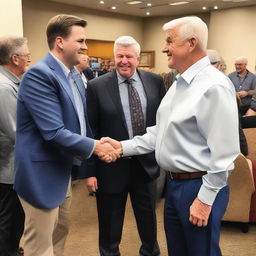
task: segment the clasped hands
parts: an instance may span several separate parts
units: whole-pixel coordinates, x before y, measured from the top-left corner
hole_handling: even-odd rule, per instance
[[[94,150],[94,154],[98,156],[99,159],[108,163],[113,162],[114,162],[119,158],[121,157],[122,153],[122,146],[120,142],[115,140],[108,137],[104,137],[99,140],[96,140],[96,145]]]

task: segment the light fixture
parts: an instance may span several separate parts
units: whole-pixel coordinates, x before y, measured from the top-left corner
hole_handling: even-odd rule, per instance
[[[205,6],[202,7],[203,10],[207,10],[207,7]]]
[[[116,6],[112,6],[111,8],[112,10],[116,10],[117,7]]]
[[[219,9],[218,8],[218,6],[216,5],[212,8],[215,10]]]
[[[149,7],[153,5],[151,3],[147,3],[148,8]]]
[[[134,5],[142,3],[142,1],[130,1],[125,3],[128,3],[126,4]]]
[[[100,4],[104,4],[105,2],[104,1],[100,1]]]
[[[146,12],[146,15],[149,16],[150,14],[150,12]]]
[[[183,2],[178,2],[170,3],[168,4],[174,6],[187,4],[190,2],[186,1],[181,1]]]

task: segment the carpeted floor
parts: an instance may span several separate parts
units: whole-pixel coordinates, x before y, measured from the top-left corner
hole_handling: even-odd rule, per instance
[[[78,183],[73,188],[72,210],[71,217],[72,223],[70,233],[66,245],[65,256],[98,256],[98,233],[97,218],[95,198],[88,196],[88,192],[83,183]],[[238,226],[234,224],[227,224],[222,226],[221,245],[223,256],[252,256],[256,255],[256,225],[251,225],[249,232],[245,234],[241,232]],[[122,240],[120,247],[122,256],[138,256],[138,253],[140,242],[130,204],[128,201]],[[163,199],[158,205],[157,209],[158,223],[158,240],[161,250],[161,256],[167,256],[167,251],[163,226]]]

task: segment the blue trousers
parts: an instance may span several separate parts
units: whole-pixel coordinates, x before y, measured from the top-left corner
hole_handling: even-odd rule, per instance
[[[168,179],[164,212],[164,223],[168,249],[168,256],[222,256],[219,245],[221,220],[225,212],[228,203],[229,195],[229,187],[227,186],[220,190],[213,204],[211,213],[209,217],[208,224],[206,227],[197,227],[189,222],[190,207],[197,195],[202,183],[202,179],[184,180],[176,180]]]

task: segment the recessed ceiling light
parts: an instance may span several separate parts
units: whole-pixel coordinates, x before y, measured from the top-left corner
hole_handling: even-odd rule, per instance
[[[104,4],[104,1],[100,1],[100,4]]]
[[[187,4],[190,2],[184,1],[180,2],[169,3],[169,5],[175,6],[176,5],[180,5]]]
[[[151,3],[147,3],[147,7],[148,5],[149,7],[153,5]]]
[[[205,6],[202,7],[203,10],[207,10],[207,7]]]
[[[142,1],[130,1],[125,3],[128,3],[126,4],[134,5],[142,3]]]
[[[212,8],[216,10],[218,9],[218,6],[216,5]]]
[[[149,17],[150,13],[151,12],[146,12],[146,16],[147,14]]]
[[[115,10],[116,8],[116,6],[112,6],[111,9]]]

